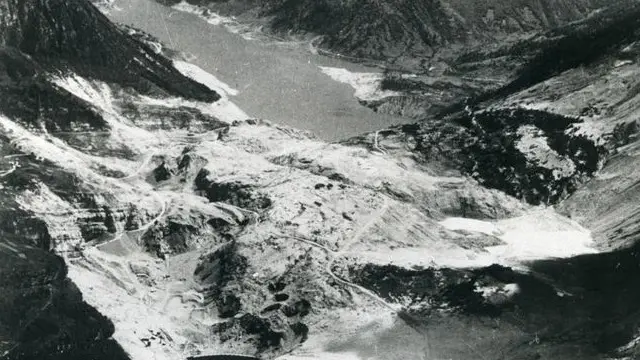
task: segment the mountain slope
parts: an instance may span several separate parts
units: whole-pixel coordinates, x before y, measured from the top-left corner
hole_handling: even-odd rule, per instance
[[[445,117],[362,135],[341,143],[326,143],[305,132],[248,117],[226,96],[229,87],[192,65],[149,52],[144,68],[122,71],[122,65],[160,46],[132,39],[102,18],[88,2],[53,0],[36,2],[25,0],[16,4],[18,19],[3,34],[30,32],[15,24],[35,23],[43,31],[31,47],[9,34],[1,53],[0,84],[8,99],[0,102],[0,235],[0,287],[11,295],[0,313],[3,358],[35,358],[46,352],[54,358],[91,358],[176,359],[230,354],[285,359],[405,359],[410,358],[581,359],[622,358],[637,354],[637,293],[634,286],[638,271],[635,247],[621,248],[637,241],[635,227],[609,222],[621,213],[605,214],[614,202],[624,199],[625,218],[634,223],[637,206],[632,195],[637,176],[624,160],[635,155],[634,120],[638,106],[633,81],[609,87],[639,72],[635,56],[590,63],[586,69],[566,69],[500,97],[491,97]],[[93,40],[85,44],[122,51],[99,59],[72,47],[70,30],[82,25],[65,19],[81,11],[96,20],[83,29]],[[634,54],[634,37],[619,43],[624,54]],[[140,73],[152,86],[138,85]],[[617,195],[601,200],[598,191]],[[82,291],[82,300],[66,276]],[[619,235],[608,243],[603,234]]]
[[[131,87],[146,94],[161,93],[172,94],[205,101],[214,101],[220,98],[216,93],[202,85],[184,77],[173,67],[170,61],[154,53],[151,48],[140,43],[126,35],[88,2],[81,0],[66,1],[36,0],[3,0],[0,4],[2,11],[0,23],[0,43],[7,47],[15,48],[37,59],[41,64],[64,71],[67,67],[83,75],[119,84],[124,87]]]
[[[114,331],[113,323],[84,302],[81,294],[77,288],[67,277],[67,269],[62,259],[35,247],[22,243],[23,239],[10,240],[5,236],[1,244],[0,257],[2,264],[0,268],[0,289],[2,293],[0,316],[0,355],[4,359],[102,359],[128,359],[126,353],[111,337]]]
[[[219,1],[193,0],[188,3],[209,8],[214,11],[233,15],[250,14],[249,17],[265,18],[270,28],[278,33],[309,33],[322,36],[321,45],[334,52],[356,58],[367,58],[392,62],[399,58],[410,62],[410,57],[426,57],[423,63],[440,51],[445,50],[452,44],[492,43],[511,34],[521,35],[556,27],[582,18],[610,2],[595,0],[568,0],[558,1],[536,0],[504,1],[445,1],[433,0],[411,1],[364,0],[282,1]],[[180,1],[163,0],[162,3],[172,5]]]

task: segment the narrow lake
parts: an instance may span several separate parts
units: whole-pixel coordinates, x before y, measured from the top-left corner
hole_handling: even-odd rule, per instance
[[[193,62],[240,92],[231,99],[250,116],[267,119],[277,123],[311,131],[323,139],[333,141],[380,129],[390,125],[411,121],[403,118],[378,114],[360,104],[354,96],[354,89],[349,85],[335,81],[321,71],[319,66],[343,68],[353,72],[375,72],[379,70],[313,54],[305,44],[286,43],[264,40],[248,40],[220,25],[213,25],[193,14],[178,11],[161,5],[151,0],[117,0],[116,5],[120,10],[112,10],[108,16],[114,21],[134,26],[148,32],[173,48],[195,56]]]

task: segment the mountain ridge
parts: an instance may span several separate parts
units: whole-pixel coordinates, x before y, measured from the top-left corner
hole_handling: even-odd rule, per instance
[[[86,54],[34,51],[61,36],[52,49],[71,47],[65,32],[50,34],[20,51],[20,40],[0,51],[0,84],[10,100],[0,102],[0,200],[2,204],[0,255],[17,262],[18,275],[9,260],[0,263],[0,283],[17,296],[0,313],[3,356],[9,359],[35,359],[48,352],[52,358],[83,358],[86,346],[98,350],[91,357],[145,359],[170,359],[235,354],[287,360],[302,359],[478,358],[478,354],[497,359],[547,358],[569,360],[634,357],[639,353],[636,278],[638,272],[636,211],[633,194],[637,146],[635,110],[639,107],[635,83],[640,67],[633,52],[625,51],[624,63],[606,48],[607,61],[586,62],[504,94],[474,103],[461,101],[461,109],[414,124],[384,129],[336,143],[326,143],[303,131],[247,116],[233,104],[230,87],[196,66],[174,57],[150,36],[135,34],[136,41],[105,22],[88,3],[66,0],[99,20],[89,32],[127,51],[83,65]],[[155,92],[137,84],[138,70],[122,71],[121,64],[153,50],[147,82],[159,78]],[[45,4],[60,4],[60,0],[24,1],[36,19],[48,13]],[[14,280],[24,271],[36,279],[27,285]],[[634,50],[634,35],[617,44]],[[116,79],[92,68],[106,66]],[[64,274],[83,292],[81,298]],[[600,192],[617,195],[598,200]],[[67,6],[55,14],[65,19]],[[29,294],[34,302],[20,303]]]
[[[4,0],[2,4],[1,41],[4,46],[15,48],[37,59],[46,66],[51,59],[55,62],[54,67],[63,71],[67,68],[77,72],[110,82],[125,82],[120,85],[150,94],[157,92],[179,95],[203,101],[214,101],[219,99],[219,94],[190,79],[186,79],[164,58],[158,55],[150,48],[127,36],[87,1],[79,0],[28,0]],[[114,74],[110,69],[118,68],[126,74]],[[60,69],[61,61],[64,67]]]
[[[475,1],[470,4],[464,1],[409,1],[397,2],[365,0],[359,1],[323,1],[319,2],[273,1],[264,2],[248,1],[208,1],[192,0],[187,3],[206,8],[224,15],[245,15],[246,20],[257,19],[272,31],[281,34],[311,33],[323,37],[319,43],[323,48],[348,57],[412,64],[410,57],[426,57],[421,66],[426,70],[433,65],[433,61],[440,57],[439,53],[448,53],[448,47],[473,44],[491,45],[497,39],[504,39],[511,35],[521,36],[557,27],[582,18],[610,3],[594,0],[569,0],[565,1],[525,0],[514,2],[488,1]],[[173,5],[180,2],[176,0],[161,0],[163,4]]]

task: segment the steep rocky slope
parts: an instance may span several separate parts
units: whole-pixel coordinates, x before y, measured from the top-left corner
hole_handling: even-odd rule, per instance
[[[637,87],[633,80],[638,69],[637,39],[640,35],[639,4],[624,6],[618,5],[607,9],[587,20],[554,30],[545,35],[546,41],[536,44],[526,43],[510,50],[527,51],[528,61],[513,72],[512,80],[486,91],[478,91],[475,96],[465,98],[443,108],[435,115],[426,116],[422,122],[409,131],[416,134],[417,150],[427,158],[444,158],[488,187],[497,188],[531,203],[556,203],[567,198],[601,168],[620,167],[633,151],[637,137]],[[563,209],[580,208],[580,212],[590,212],[592,221],[607,217],[603,211],[597,215],[589,211],[594,205],[577,195],[561,205]],[[401,78],[392,83],[396,90],[414,85],[418,88],[428,86],[412,78]],[[578,191],[593,197],[592,188],[588,187]],[[583,220],[584,214],[573,213]],[[395,128],[392,133],[405,130]],[[601,174],[611,172],[604,169]],[[593,187],[597,180],[588,185]]]
[[[610,2],[594,0],[535,1],[524,0],[518,1],[371,1],[367,0],[349,1],[257,1],[235,0],[225,1],[189,0],[190,4],[206,7],[221,14],[242,15],[249,19],[255,18],[264,19],[269,29],[278,33],[310,34],[321,35],[322,39],[316,43],[333,52],[352,57],[387,61],[414,62],[420,57],[428,69],[430,61],[435,54],[453,44],[465,44],[483,42],[492,43],[497,39],[513,34],[521,35],[554,27],[582,18]],[[161,0],[166,4],[172,5],[181,2],[176,0]]]
[[[0,354],[1,358],[22,359],[128,359],[126,353],[111,337],[114,331],[113,323],[84,302],[80,291],[67,277],[67,269],[62,259],[25,242],[23,238],[10,240],[4,235],[0,248],[0,259],[3,263],[0,267],[0,287],[2,294],[0,316]]]
[[[517,2],[504,3],[479,2],[467,3],[421,2],[417,4],[340,2],[306,4],[299,2],[263,2],[259,3],[227,1],[179,3],[174,8],[199,14],[212,23],[225,24],[234,31],[246,32],[252,37],[264,32],[265,26],[258,29],[251,25],[256,18],[280,24],[294,34],[297,28],[304,28],[314,34],[335,31],[334,35],[313,38],[310,42],[311,51],[385,68],[385,75],[377,97],[355,95],[363,104],[382,114],[420,119],[436,115],[464,98],[474,98],[501,90],[503,95],[522,89],[564,70],[579,66],[600,53],[609,53],[626,36],[632,36],[637,26],[633,20],[638,18],[638,1],[632,0],[611,2],[533,2],[529,3]],[[513,22],[524,24],[539,18],[539,26],[524,26],[519,30],[505,31],[491,22],[487,13],[504,20],[504,25]],[[233,19],[221,17],[220,14],[246,14]],[[448,27],[461,28],[459,38],[450,34],[457,34]],[[281,22],[279,14],[296,20]],[[384,31],[377,28],[380,22],[389,26]],[[316,23],[323,29],[309,30]],[[397,20],[397,25],[386,24]],[[316,12],[319,20],[314,21]]]
[[[617,44],[625,58],[577,62],[584,68],[564,68],[507,93],[495,93],[418,124],[378,131],[338,143],[326,143],[305,132],[248,117],[229,100],[229,87],[193,65],[163,55],[175,55],[149,37],[129,28],[134,38],[108,22],[88,2],[54,0],[6,2],[20,21],[8,21],[4,34],[29,33],[26,19],[41,19],[37,46],[31,47],[7,35],[1,58],[2,92],[9,98],[0,102],[0,202],[0,278],[3,293],[11,294],[0,312],[0,347],[4,358],[87,358],[178,359],[226,354],[288,359],[405,359],[409,358],[568,359],[633,358],[637,353],[637,262],[636,243],[635,167],[627,164],[636,152],[635,37],[630,35]],[[95,34],[86,45],[115,49],[121,52],[98,59],[77,50],[67,34]],[[143,53],[142,65],[123,72],[121,64],[138,60]],[[79,11],[95,22],[74,22]],[[150,86],[139,85],[141,75]]]
[[[638,37],[640,33],[640,24],[637,20],[640,13],[640,6],[625,8],[616,8],[604,13],[600,25],[587,22],[568,32],[567,37],[545,50],[512,84],[505,87],[507,95],[501,95],[494,107],[519,105],[523,107],[581,119],[581,123],[575,126],[575,132],[586,138],[597,139],[600,145],[606,147],[608,155],[596,178],[559,205],[562,211],[591,226],[602,241],[612,247],[633,244],[637,235],[635,204],[635,166],[638,126],[637,120],[638,98],[638,86],[635,80],[638,70]],[[553,66],[549,66],[552,56],[561,56],[567,60]],[[566,43],[573,43],[575,47],[570,56],[563,56]],[[582,36],[580,30],[590,29]],[[531,73],[539,74],[532,78]]]
[[[135,89],[146,94],[162,93],[179,95],[198,100],[213,101],[219,98],[217,94],[201,84],[186,79],[175,69],[167,59],[157,55],[149,47],[142,45],[129,37],[92,6],[89,2],[80,0],[69,1],[31,0],[3,0],[0,6],[2,10],[0,22],[0,43],[5,47],[17,49],[35,58],[43,66],[58,70],[63,70],[68,67],[81,74]]]

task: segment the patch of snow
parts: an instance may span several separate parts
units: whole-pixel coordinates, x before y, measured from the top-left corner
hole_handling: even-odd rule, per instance
[[[633,64],[633,61],[631,60],[616,60],[614,64],[615,69],[616,68],[631,64]]]
[[[100,0],[96,2],[94,0],[93,4],[104,14],[107,15],[109,14],[111,10],[120,11],[123,9],[115,5],[115,0]]]
[[[36,135],[14,122],[4,116],[0,115],[0,126],[10,137],[14,146],[24,153],[35,155],[37,158],[50,160],[61,167],[72,171],[76,173],[83,174],[88,178],[95,178],[99,176],[89,169],[89,165],[85,161],[74,154],[65,151],[43,137]]]
[[[124,144],[129,148],[139,153],[143,153],[147,152],[152,148],[156,148],[163,142],[158,137],[146,130],[132,124],[120,114],[121,112],[115,104],[116,100],[110,87],[105,83],[94,81],[90,81],[78,75],[73,74],[65,77],[55,76],[51,76],[51,82],[79,98],[88,102],[98,109],[105,121],[109,124],[111,137],[114,143]]]
[[[489,235],[497,235],[499,232],[495,224],[491,223],[491,222],[473,219],[452,217],[444,220],[439,223],[442,226],[450,230],[456,231],[463,230],[473,232],[477,232]]]
[[[623,176],[619,173],[598,173],[595,175],[595,179],[603,181],[611,180],[621,177],[619,176]]]
[[[240,121],[251,118],[245,112],[227,98],[223,98],[213,103],[206,103],[186,100],[182,98],[173,98],[157,99],[140,95],[139,99],[143,104],[161,106],[169,108],[177,108],[185,106],[194,108],[199,110],[204,114],[210,115],[223,122],[230,123],[237,120]]]
[[[381,82],[385,76],[381,73],[354,73],[342,68],[328,67],[320,66],[321,71],[336,81],[347,84],[354,88],[355,92],[354,96],[359,99],[365,101],[371,101],[380,100],[388,97],[401,95],[401,93],[393,91],[385,90],[381,90]]]
[[[450,230],[464,230],[494,235],[501,239],[506,244],[487,247],[488,254],[480,254],[476,257],[468,258],[467,266],[485,266],[493,263],[506,264],[516,264],[523,261],[553,258],[563,258],[598,252],[593,247],[593,239],[590,232],[576,222],[558,214],[552,209],[537,209],[523,216],[492,222],[481,221],[472,219],[449,218],[439,223],[444,227]],[[449,260],[450,265],[455,263]],[[464,265],[464,260],[459,263]],[[437,263],[441,261],[433,259]]]
[[[190,4],[185,1],[183,1],[171,7],[176,10],[196,15],[204,20],[208,23],[215,26],[222,26],[230,32],[241,36],[246,40],[254,40],[253,32],[249,26],[239,23],[235,18],[222,16],[210,10],[200,6]]]
[[[147,347],[142,340],[151,337],[150,331],[158,332],[173,324],[169,315],[160,309],[148,303],[151,298],[152,294],[147,294],[143,288],[135,288],[126,289],[111,281],[109,277],[103,275],[100,270],[77,265],[73,262],[69,262],[68,276],[78,287],[81,291],[85,300],[103,314],[107,315],[114,324],[115,330],[113,337],[133,359],[173,360],[184,358],[178,349],[179,345],[168,341],[164,344],[151,341]],[[96,264],[102,263],[97,256],[98,251],[94,249],[89,249],[84,252]],[[111,264],[117,264],[122,260],[115,258],[109,259]],[[171,339],[181,339],[178,335],[172,334]],[[122,280],[128,284],[132,285],[125,276]],[[111,276],[121,276],[115,273]],[[102,271],[110,271],[109,268]]]
[[[626,344],[618,348],[617,351],[622,353],[627,352],[636,348],[640,345],[640,334],[636,333],[633,339]],[[631,360],[632,358],[630,357],[628,358],[621,358],[624,360],[628,359]]]
[[[512,283],[499,286],[480,286],[476,285],[475,292],[482,294],[483,298],[488,298],[494,295],[499,294],[503,295],[510,298],[519,293],[520,291],[518,284]]]
[[[70,250],[81,243],[83,239],[81,232],[75,223],[77,215],[77,211],[57,195],[52,192],[47,186],[41,183],[37,183],[33,189],[26,190],[16,196],[16,202],[21,209],[34,213],[46,223],[49,235],[55,240],[62,239],[66,241],[56,241],[56,246],[58,251],[66,251]],[[99,197],[95,197],[98,202],[103,199]]]
[[[173,61],[174,67],[184,75],[206,86],[224,96],[234,96],[238,94],[237,90],[232,88],[225,83],[217,79],[215,76],[195,65],[187,62],[175,60]]]
[[[220,26],[218,25],[236,24],[237,22],[233,18],[229,17],[225,17],[218,14],[214,12],[207,12],[207,22],[213,25]],[[195,5],[190,4],[185,1],[184,1],[172,6],[176,10],[194,14],[202,16],[205,16],[203,8]]]
[[[112,128],[112,134],[119,137],[121,142],[129,147],[137,148],[138,152],[146,152],[151,147],[158,147],[158,138],[149,132],[131,124],[120,115],[120,111],[114,104],[115,100],[112,92],[107,84],[95,81],[90,81],[77,75],[71,75],[66,77],[54,76],[50,77],[53,83],[80,98],[92,104],[101,111],[102,115]],[[187,100],[177,97],[160,99],[139,95],[136,99],[141,103],[145,105],[163,106],[169,108],[176,108],[185,106],[195,108],[222,121],[230,123],[236,120],[247,120],[248,115],[227,98],[223,98],[213,103],[209,103]],[[214,85],[214,78],[212,75],[204,80],[209,84]],[[200,74],[192,67],[183,66],[194,74]],[[220,81],[221,89],[233,90]]]
[[[516,148],[525,155],[526,158],[533,163],[552,170],[554,178],[557,180],[564,177],[569,177],[576,172],[575,164],[567,157],[560,155],[548,145],[547,139],[542,131],[536,127],[531,125],[520,126],[517,132],[521,137],[516,144]]]
[[[607,133],[610,130],[607,130],[607,123],[605,122],[587,118],[585,118],[583,122],[574,124],[572,126],[573,132],[571,133],[575,136],[583,136],[587,138],[595,143],[595,145],[602,146],[606,145],[607,141],[605,139],[603,135]]]
[[[593,247],[593,239],[590,232],[576,222],[558,214],[552,209],[541,209],[520,217],[498,221],[497,226],[502,233],[499,237],[507,244],[486,248],[489,252],[498,258],[512,261],[514,260],[523,261],[550,258],[565,258],[585,254],[589,254],[598,252]]]
[[[413,248],[403,248],[385,249],[384,252],[380,251],[358,251],[357,256],[357,261],[380,265],[392,265],[404,267],[420,266],[427,267],[465,268],[474,267],[484,267],[496,263],[496,258],[487,253],[480,253],[458,249],[434,249],[426,247],[415,247]]]
[[[512,102],[509,107],[516,106],[526,110],[543,111],[550,111],[553,105],[551,102],[537,99],[533,102],[529,99],[525,100],[515,99],[511,99]]]
[[[52,76],[50,80],[54,84],[81,99],[90,103],[99,109],[109,112],[115,112],[115,111],[112,105],[112,96],[110,88],[105,83],[91,82],[80,76],[73,74],[66,76]]]
[[[46,134],[36,134],[31,132],[20,125],[3,116],[0,115],[0,128],[6,131],[11,140],[12,144],[22,152],[26,154],[32,154],[40,159],[46,159],[62,168],[87,180],[97,183],[104,183],[117,184],[114,180],[95,171],[93,169],[102,166],[125,172],[129,171],[135,164],[127,160],[105,157],[98,158],[81,152],[73,148],[63,141],[58,138],[49,136]]]
[[[510,283],[512,284],[505,284],[503,288],[504,291],[511,296],[515,295],[515,294],[519,293],[520,289],[518,285],[514,283]]]
[[[157,42],[145,41],[145,43],[149,45],[156,54],[161,54],[163,49],[163,45]]]

